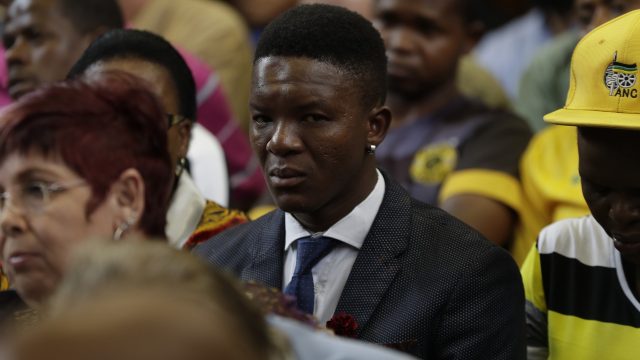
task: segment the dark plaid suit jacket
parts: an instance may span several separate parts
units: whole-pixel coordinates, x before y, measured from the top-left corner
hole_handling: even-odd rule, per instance
[[[475,231],[441,210],[412,199],[402,187],[385,175],[386,189],[382,205],[358,255],[338,303],[336,312],[345,312],[354,316],[359,324],[358,337],[375,343],[393,345],[422,358],[439,359],[525,359],[525,324],[523,287],[518,268],[507,252],[491,244]],[[256,280],[269,286],[283,289],[282,276],[284,256],[284,212],[276,210],[253,222],[237,226],[196,247],[194,252],[208,261],[230,271],[244,280]]]

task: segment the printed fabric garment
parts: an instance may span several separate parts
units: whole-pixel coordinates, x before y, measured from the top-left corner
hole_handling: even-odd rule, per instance
[[[511,252],[517,263],[521,265],[531,248],[541,230],[546,226],[554,222],[564,219],[584,216],[590,213],[582,193],[581,184],[578,167],[577,131],[575,127],[554,125],[543,130],[534,137],[522,157],[521,163],[522,205],[520,209],[513,242],[511,248]]]
[[[553,224],[543,230],[524,263],[521,270],[525,288],[526,303],[528,359],[614,359],[621,360],[638,358],[637,344],[640,339],[640,303],[632,291],[625,275],[628,271],[626,263],[613,245],[613,241],[591,215],[580,218],[563,220]]]
[[[520,207],[519,160],[531,136],[531,132],[523,120],[510,113],[499,110],[492,110],[481,104],[463,97],[459,97],[451,101],[448,105],[428,117],[423,118],[401,127],[390,130],[385,139],[376,152],[376,157],[380,166],[391,174],[414,198],[432,205],[437,205],[452,196],[460,194],[474,194],[490,198],[505,204],[516,211]]]
[[[226,208],[212,201],[207,200],[202,216],[201,220],[194,232],[184,245],[183,249],[190,250],[198,244],[236,225],[249,221],[247,217],[243,212]]]

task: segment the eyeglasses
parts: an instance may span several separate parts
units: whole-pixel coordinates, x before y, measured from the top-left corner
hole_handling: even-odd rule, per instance
[[[0,193],[0,214],[8,209],[9,203],[15,210],[16,206],[30,214],[38,214],[42,213],[51,200],[53,194],[64,192],[73,188],[88,185],[83,179],[78,179],[65,183],[47,183],[39,181],[35,181],[19,185],[16,191],[9,192],[7,191]]]
[[[167,117],[168,123],[168,127],[170,128],[188,119],[184,116],[176,114],[167,113],[166,115]]]

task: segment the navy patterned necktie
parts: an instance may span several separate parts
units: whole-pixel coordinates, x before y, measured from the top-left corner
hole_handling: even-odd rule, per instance
[[[297,246],[296,267],[291,281],[284,290],[285,294],[295,296],[298,308],[308,314],[313,314],[315,296],[312,269],[319,261],[331,251],[335,243],[334,239],[320,236],[321,237],[305,237],[297,240]]]

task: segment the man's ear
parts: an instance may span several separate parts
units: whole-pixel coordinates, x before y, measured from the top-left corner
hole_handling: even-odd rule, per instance
[[[185,120],[173,126],[177,126],[177,130],[180,141],[179,154],[179,158],[185,158],[187,155],[189,147],[191,136],[192,127],[193,123],[189,120]]]
[[[373,108],[369,114],[368,123],[367,144],[377,146],[382,142],[385,137],[391,123],[392,117],[390,109],[386,106],[383,105]]]
[[[138,223],[144,211],[145,197],[145,185],[141,174],[136,169],[130,168],[122,172],[120,176],[112,185],[108,196],[112,199],[110,202],[115,209],[116,216],[120,222],[124,221]]]

